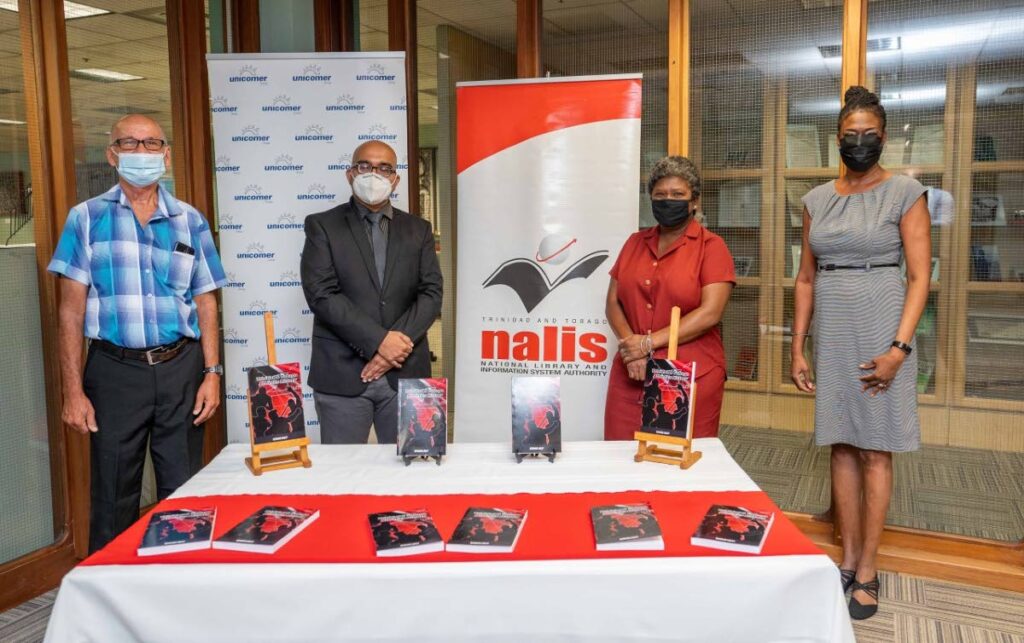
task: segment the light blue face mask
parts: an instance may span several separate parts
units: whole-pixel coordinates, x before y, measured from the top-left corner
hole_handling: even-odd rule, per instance
[[[165,174],[166,170],[165,162],[163,153],[120,153],[118,157],[118,165],[117,170],[120,176],[130,184],[140,188],[150,186]]]

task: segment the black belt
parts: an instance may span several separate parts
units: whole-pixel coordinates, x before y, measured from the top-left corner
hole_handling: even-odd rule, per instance
[[[182,337],[177,341],[148,349],[135,349],[125,348],[103,340],[92,340],[91,345],[95,345],[99,351],[124,359],[130,359],[144,362],[153,365],[169,361],[174,358],[192,341],[190,338]]]
[[[876,268],[899,267],[900,264],[896,263],[880,264],[874,264],[868,263],[868,264],[856,266],[852,265],[820,264],[816,267],[818,271],[851,270],[860,270],[869,271]]]

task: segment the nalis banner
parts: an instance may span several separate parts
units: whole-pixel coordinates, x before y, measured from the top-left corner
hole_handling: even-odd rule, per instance
[[[226,404],[229,442],[249,442],[249,426],[246,393],[248,369],[266,365],[267,357],[263,318],[264,310],[274,313],[277,361],[301,364],[306,432],[314,442],[319,440],[319,426],[307,381],[313,318],[304,298],[299,275],[305,216],[345,203],[351,196],[345,174],[356,146],[368,140],[384,141],[397,151],[401,181],[391,197],[395,207],[408,210],[405,63],[403,52],[306,54],[215,54],[207,55],[215,163],[217,215],[221,256],[230,283],[223,289],[223,321]]]
[[[455,439],[461,441],[506,441],[509,434],[512,377],[517,376],[559,376],[561,383],[562,435],[565,440],[602,439],[607,378],[617,343],[604,314],[609,271],[625,239],[638,228],[640,153],[641,76],[624,75],[462,83],[457,85],[458,241],[455,408]]]

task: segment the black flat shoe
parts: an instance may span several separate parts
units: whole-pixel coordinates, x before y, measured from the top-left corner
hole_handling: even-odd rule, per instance
[[[877,602],[874,604],[863,604],[851,596],[849,607],[849,613],[851,618],[855,620],[862,620],[867,619],[875,615],[878,610],[878,602],[879,581],[877,575],[874,579],[865,583],[854,581],[851,588],[855,592],[859,590],[863,591]]]
[[[843,593],[845,594],[850,591],[851,586],[855,583],[855,570],[845,569],[840,567],[839,569]]]

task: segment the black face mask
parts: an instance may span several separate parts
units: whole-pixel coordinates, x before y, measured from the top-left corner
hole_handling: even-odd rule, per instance
[[[866,134],[847,134],[841,138],[839,147],[840,155],[845,165],[852,171],[863,172],[870,168],[878,162],[881,155],[883,146],[880,135],[873,133]]]
[[[652,211],[655,218],[660,225],[664,227],[671,228],[677,227],[688,220],[690,216],[690,200],[678,199],[661,199],[657,200],[652,200]]]

